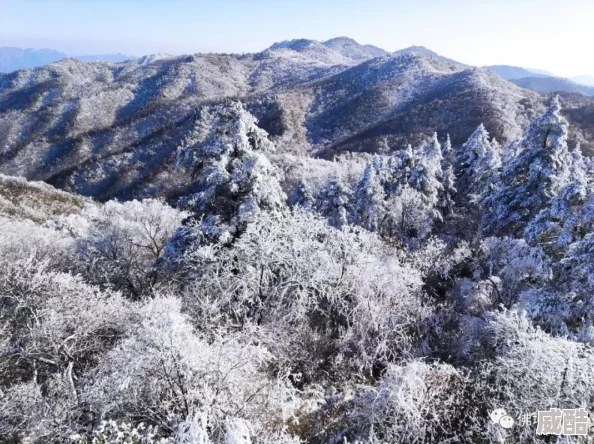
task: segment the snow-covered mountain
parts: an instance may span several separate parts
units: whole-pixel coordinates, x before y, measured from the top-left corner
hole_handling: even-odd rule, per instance
[[[323,42],[323,45],[334,50],[344,56],[353,60],[360,61],[368,60],[372,58],[381,57],[387,55],[388,52],[372,45],[361,45],[351,38],[345,37],[337,37]]]
[[[0,431],[3,443],[194,443],[213,444],[440,443],[549,442],[529,420],[514,424],[511,416],[549,406],[573,412],[573,432],[588,434],[588,408],[594,404],[594,158],[582,153],[594,149],[594,99],[579,93],[546,95],[522,88],[485,68],[470,67],[418,49],[374,57],[372,50],[341,38],[330,43],[303,40],[279,43],[261,53],[244,55],[155,55],[124,63],[87,63],[68,58],[46,66],[0,75]]]
[[[409,143],[418,144],[423,135],[436,131],[441,134],[449,133],[454,144],[461,144],[480,123],[484,123],[489,132],[499,140],[505,142],[518,136],[529,121],[543,108],[542,99],[538,94],[517,87],[485,69],[473,68],[462,70],[447,69],[448,65],[438,64],[433,60],[418,56],[408,56],[413,59],[406,66],[405,76],[413,83],[401,88],[408,93],[400,105],[368,128],[342,140],[332,146],[332,150],[345,150],[374,149],[379,140],[386,138],[399,146],[403,146]],[[426,63],[431,60],[433,72],[417,63]]]
[[[570,79],[555,76],[547,71],[527,69],[518,67],[502,65],[487,66],[487,69],[512,82],[524,88],[543,93],[563,92],[584,94],[588,96],[594,96],[594,77],[590,76],[582,76]]]
[[[557,77],[528,77],[512,80],[512,82],[524,88],[526,88],[543,93],[568,92],[584,94],[588,96],[594,97],[594,87],[592,87],[577,83],[571,80]]]
[[[359,63],[374,58],[384,56],[390,54],[384,50],[371,45],[361,45],[354,40],[346,37],[339,37],[322,42],[306,39],[301,39],[278,42],[269,47],[269,51],[289,57],[298,55],[322,63],[340,65],[349,65]]]
[[[269,134],[281,152],[328,156],[338,151],[375,151],[378,141],[386,137],[395,149],[417,142],[433,132],[450,133],[453,144],[462,144],[481,121],[501,143],[517,137],[528,122],[543,110],[548,98],[519,87],[484,69],[470,68],[432,53],[425,54],[417,48],[390,55],[376,48],[360,45],[350,39],[341,38],[322,42],[299,40],[277,43],[261,53],[244,55],[225,55],[149,56],[121,64],[87,63],[68,58],[44,67],[0,75],[0,172],[49,182],[61,188],[104,199],[112,197],[128,198],[151,195],[175,196],[185,193],[193,179],[175,168],[176,150],[194,126],[201,112],[213,104],[239,97]],[[586,150],[592,149],[582,132],[578,111],[571,139],[581,141]]]
[[[74,58],[81,61],[86,62],[104,62],[117,63],[132,60],[134,60],[138,57],[123,54],[119,53],[114,54],[109,54],[87,55],[83,55],[71,56]]]
[[[51,49],[28,49],[9,47],[0,47],[0,73],[6,73],[18,70],[39,67],[56,62],[65,58],[72,57],[85,62],[122,62],[136,58],[122,54],[83,55],[75,56],[70,56],[65,53]]]
[[[553,77],[553,75],[541,70],[535,70],[512,66],[504,65],[494,65],[485,67],[486,68],[502,77],[507,80],[512,80],[524,78],[529,77]]]
[[[443,62],[453,65],[457,67],[468,67],[468,65],[463,64],[457,61],[444,57],[429,49],[425,47],[421,46],[412,46],[394,52],[394,54],[399,55],[418,55],[433,59],[437,59]]]
[[[0,72],[10,72],[18,70],[41,66],[52,63],[67,57],[65,53],[49,49],[26,49],[11,47],[0,47]]]

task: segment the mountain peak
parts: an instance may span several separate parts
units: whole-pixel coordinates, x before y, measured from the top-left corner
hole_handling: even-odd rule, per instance
[[[275,52],[281,52],[285,50],[295,51],[310,58],[332,64],[349,64],[358,63],[375,58],[385,56],[389,52],[371,45],[362,45],[353,39],[348,37],[341,36],[322,42],[306,39],[299,39],[289,40],[275,43],[267,50]]]
[[[351,38],[342,36],[343,37],[337,37],[326,41],[321,44],[337,52],[343,56],[348,58],[357,62],[361,62],[375,58],[384,56],[390,54],[386,51],[372,45],[363,45]]]
[[[436,59],[454,66],[458,68],[466,68],[469,66],[445,57],[423,46],[413,46],[415,45],[396,51],[392,54],[399,55],[416,55],[426,57],[432,59]]]
[[[288,49],[293,50],[298,52],[312,46],[316,45],[320,45],[320,43],[314,40],[304,39],[295,39],[291,40],[285,40],[280,42],[276,42],[268,49],[273,51],[283,49]]]
[[[331,46],[334,44],[338,43],[342,44],[346,43],[350,44],[359,45],[359,43],[355,40],[349,37],[344,36],[340,36],[321,42],[326,46]]]

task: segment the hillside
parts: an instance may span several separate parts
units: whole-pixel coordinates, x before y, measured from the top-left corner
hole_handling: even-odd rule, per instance
[[[410,60],[405,63],[406,69],[400,79],[407,79],[411,83],[399,85],[391,81],[388,83],[396,89],[387,95],[393,99],[394,93],[400,91],[405,93],[397,106],[389,107],[390,112],[384,114],[372,124],[358,131],[352,136],[339,139],[329,147],[329,152],[344,151],[374,151],[380,140],[387,139],[396,148],[410,144],[417,144],[429,134],[436,131],[444,137],[449,133],[455,146],[463,143],[479,124],[483,123],[498,140],[507,141],[518,136],[522,129],[533,116],[542,110],[541,99],[537,94],[519,88],[482,69],[476,68],[459,71],[453,70],[433,60],[417,56],[409,56]],[[377,109],[381,103],[376,97],[372,105]],[[381,87],[381,91],[386,91],[387,87]]]
[[[548,98],[520,88],[484,70],[471,68],[432,54],[421,54],[418,49],[402,54],[375,56],[383,51],[342,38],[322,42],[300,40],[277,43],[259,54],[229,55],[149,56],[121,64],[86,63],[69,58],[44,67],[0,75],[0,173],[23,176],[33,180],[43,180],[60,188],[101,199],[152,196],[174,197],[186,193],[193,179],[175,167],[177,148],[191,130],[201,112],[215,103],[239,97],[269,134],[281,153],[327,156],[337,151],[374,151],[379,139],[386,135],[394,149],[399,149],[436,131],[443,137],[449,132],[455,145],[464,142],[480,122],[484,122],[492,135],[503,143],[518,136],[529,120],[542,110]],[[586,138],[572,134],[572,140],[582,140],[584,149],[593,150]],[[581,134],[583,122],[579,120],[571,127],[575,134]]]
[[[90,200],[58,190],[43,182],[29,182],[23,178],[0,175],[0,216],[5,216],[42,222],[62,216],[79,213],[86,203],[90,203]]]

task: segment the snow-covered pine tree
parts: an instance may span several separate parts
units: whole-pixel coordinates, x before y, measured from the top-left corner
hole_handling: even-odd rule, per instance
[[[313,209],[315,205],[316,200],[313,191],[309,185],[307,181],[302,179],[296,185],[293,190],[288,199],[288,205],[292,208],[296,206],[300,206],[306,209]]]
[[[382,137],[378,142],[378,146],[376,152],[381,155],[387,155],[390,153],[391,149],[389,145],[388,141],[386,137]]]
[[[499,187],[483,201],[488,210],[483,220],[483,230],[485,234],[521,235],[526,226],[536,214],[550,205],[551,201],[570,181],[571,156],[567,147],[568,123],[560,113],[561,107],[558,97],[555,97],[546,113],[532,122],[519,145],[520,151],[505,167],[501,174]]]
[[[540,211],[528,225],[525,231],[525,237],[529,242],[540,245],[550,254],[562,254],[562,248],[575,241],[584,229],[579,227],[585,223],[584,216],[586,212],[583,207],[587,200],[592,194],[588,181],[584,158],[579,145],[572,151],[571,182],[561,190],[559,194],[553,198],[550,206]]]
[[[441,210],[443,215],[447,216],[453,213],[453,209],[455,204],[454,198],[457,192],[456,184],[455,182],[454,165],[455,157],[449,134],[448,133],[446,141],[442,147],[443,160],[442,165],[443,178],[442,183],[443,187],[440,193],[438,206]]]
[[[441,215],[437,208],[439,200],[439,195],[443,189],[442,181],[443,177],[442,164],[443,158],[440,144],[437,137],[437,133],[434,133],[431,139],[417,152],[418,163],[412,168],[409,185],[413,188],[422,193],[428,206],[435,209],[434,214],[435,218],[441,219]]]
[[[494,149],[489,139],[489,135],[482,123],[461,147],[457,153],[456,169],[457,171],[457,187],[461,197],[466,202],[479,202],[486,194],[490,192],[493,184],[493,180],[501,166],[501,161],[498,150]]]
[[[383,220],[385,216],[385,204],[386,194],[381,179],[381,164],[380,159],[376,156],[368,165],[365,170],[355,193],[354,216],[355,222],[370,231],[379,231]]]
[[[389,157],[389,161],[387,163],[387,171],[384,177],[384,188],[388,196],[391,196],[397,193],[400,188],[410,183],[412,172],[415,168],[418,162],[418,159],[410,144],[406,148],[406,149],[398,151]]]
[[[257,126],[257,120],[246,111],[240,102],[231,102],[203,110],[196,123],[195,130],[185,141],[178,150],[178,165],[193,171],[198,179],[193,188],[198,191],[179,200],[180,207],[193,213],[192,219],[200,222],[200,229],[205,238],[225,242],[241,234],[260,211],[282,212],[286,199],[277,179],[275,170],[265,154],[274,150],[273,144],[268,140],[267,133]]]
[[[334,175],[322,189],[318,195],[316,202],[316,210],[329,220],[330,225],[338,228],[350,222],[350,218],[352,213],[351,198],[351,192],[348,188],[342,181],[338,175]]]

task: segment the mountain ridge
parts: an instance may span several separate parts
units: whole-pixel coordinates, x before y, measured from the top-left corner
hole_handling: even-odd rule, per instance
[[[529,77],[555,77],[552,75],[546,74],[541,70],[534,70],[508,65],[492,65],[490,66],[485,66],[485,68],[497,74],[506,80],[514,80]]]
[[[125,199],[153,196],[169,197],[183,195],[191,186],[193,177],[176,169],[176,149],[213,105],[228,100],[241,100],[269,134],[279,153],[290,153],[301,156],[330,156],[342,151],[374,151],[385,136],[394,151],[416,143],[437,130],[442,138],[449,132],[453,143],[460,145],[481,122],[502,143],[517,136],[532,118],[544,110],[548,97],[519,87],[481,68],[469,68],[445,58],[422,55],[415,51],[403,54],[390,54],[360,62],[346,57],[318,42],[300,41],[281,44],[257,54],[238,55],[198,54],[186,56],[158,55],[118,64],[86,63],[67,58],[48,66],[0,75],[0,172],[45,181],[62,189],[104,200],[114,197]],[[580,98],[570,98],[568,113],[573,124],[572,143],[580,142],[587,152],[594,149],[585,134],[590,130],[585,116],[592,101]],[[341,48],[351,42],[339,41]]]
[[[447,58],[423,46],[416,46],[415,45],[395,51],[394,54],[399,55],[405,55],[414,54],[421,55],[426,57],[438,59],[456,66],[461,67],[467,68],[471,66],[459,62],[452,59]]]
[[[134,59],[137,57],[121,54],[81,55],[69,55],[63,52],[47,48],[40,49],[9,47],[0,47],[0,73],[8,73],[24,69],[40,67],[67,58],[73,58],[85,62],[108,62],[117,63]]]
[[[580,93],[594,98],[594,87],[579,84],[569,79],[554,77],[524,77],[524,78],[510,80],[519,86],[539,92],[544,93],[553,93],[561,91],[572,93]]]

